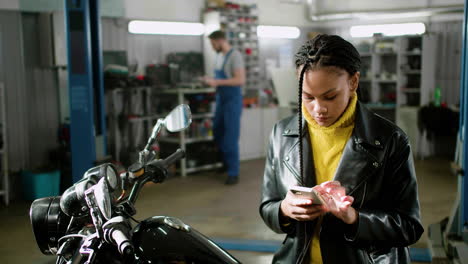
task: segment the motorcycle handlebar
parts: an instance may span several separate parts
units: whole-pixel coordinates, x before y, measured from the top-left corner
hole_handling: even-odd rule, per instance
[[[146,165],[149,170],[152,166],[162,169],[158,172],[152,173],[148,173],[147,176],[139,178],[138,179],[133,186],[128,199],[130,203],[134,204],[137,198],[139,192],[143,185],[147,182],[151,180],[158,182],[162,182],[165,180],[167,173],[167,167],[179,160],[185,157],[185,151],[179,148],[178,150],[165,159],[161,160],[157,160],[150,162]]]
[[[177,149],[177,151],[172,154],[168,157],[162,160],[161,160],[150,162],[149,166],[150,165],[155,165],[157,164],[161,166],[165,169],[166,169],[172,164],[181,159],[185,157],[185,151],[181,149]]]
[[[122,231],[116,228],[113,228],[110,233],[110,239],[112,243],[115,243],[118,249],[119,253],[123,256],[129,256],[133,255],[134,250],[133,246],[130,241],[126,234]]]

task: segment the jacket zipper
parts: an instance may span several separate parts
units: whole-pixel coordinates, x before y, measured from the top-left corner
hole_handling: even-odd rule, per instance
[[[360,204],[359,208],[362,208],[366,195],[367,189],[366,191],[367,187],[367,182],[364,182],[364,190],[363,197]]]
[[[310,244],[313,238],[313,234],[312,237],[311,235],[309,239],[307,242],[306,236],[304,237],[305,247],[303,249],[296,262],[296,264],[302,264],[306,253],[309,248],[310,248]],[[307,225],[308,224],[304,223],[305,227],[305,234],[307,234]]]
[[[374,264],[375,263],[371,255],[368,251],[365,251],[366,254],[368,258],[369,263]]]

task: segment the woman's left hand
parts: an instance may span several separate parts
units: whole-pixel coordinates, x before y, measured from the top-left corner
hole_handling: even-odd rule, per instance
[[[347,224],[352,224],[356,222],[358,218],[358,212],[351,206],[354,200],[353,196],[347,196],[345,188],[337,181],[328,181],[314,187],[317,192],[321,194],[324,203],[324,209],[337,217]]]

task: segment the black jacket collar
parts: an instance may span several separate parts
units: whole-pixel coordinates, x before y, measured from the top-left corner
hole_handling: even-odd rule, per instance
[[[352,137],[357,143],[363,143],[367,145],[382,149],[384,141],[378,136],[382,131],[382,127],[375,127],[376,122],[371,122],[372,119],[376,118],[375,114],[365,107],[362,103],[358,101],[357,103],[356,110],[355,128],[353,132]],[[296,117],[291,119],[286,128],[283,132],[283,136],[299,136],[298,129],[298,117]],[[304,118],[302,121],[303,137],[307,132],[307,126]],[[374,124],[373,126],[370,124]]]
[[[372,172],[381,167],[383,161],[381,160],[383,147],[386,141],[385,128],[381,126],[382,122],[372,122],[371,120],[378,117],[372,112],[367,109],[362,103],[358,102],[356,109],[355,127],[351,137],[347,143],[344,150],[343,155],[336,171],[335,180],[340,181],[342,185],[346,187],[348,193],[350,193],[368,177]],[[312,160],[312,153],[309,134],[305,121],[302,119],[303,137],[301,141],[303,145],[303,157],[304,175],[307,175],[304,180],[300,179],[299,164],[299,140],[294,144],[288,152],[291,159],[289,162],[291,172],[306,186],[314,186],[315,184],[314,170],[313,162],[306,162]],[[298,116],[290,120],[283,131],[282,135],[288,137],[298,137]]]

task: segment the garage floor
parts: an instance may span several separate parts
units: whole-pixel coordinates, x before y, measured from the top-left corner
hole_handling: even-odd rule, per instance
[[[263,171],[264,159],[241,162],[241,180],[239,184],[234,186],[224,186],[224,177],[211,172],[190,175],[186,178],[175,177],[162,184],[156,185],[150,185],[144,188],[136,205],[138,210],[137,219],[142,219],[155,215],[168,215],[179,218],[199,231],[212,238],[268,240],[281,240],[283,236],[275,234],[265,226],[258,213],[259,193]],[[44,264],[55,263],[53,258],[42,255],[35,244],[28,217],[30,202],[15,202],[8,207],[0,206],[0,263],[4,264],[15,263],[35,263]],[[422,219],[425,229],[429,224],[437,222],[449,215],[451,207],[456,195],[456,178],[449,173],[449,161],[441,159],[428,159],[416,162],[416,169],[418,177],[422,212]],[[270,263],[272,254],[241,251],[231,251],[241,262],[259,264]],[[421,239],[414,247],[425,248],[427,244],[426,232]]]

